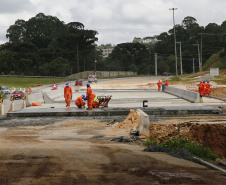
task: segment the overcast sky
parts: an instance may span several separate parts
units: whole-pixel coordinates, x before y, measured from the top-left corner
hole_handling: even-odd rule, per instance
[[[132,42],[134,37],[142,37],[157,35],[163,32],[166,32],[173,27],[173,12],[168,9],[171,8],[178,8],[175,12],[175,23],[179,25],[186,16],[191,16],[197,19],[197,23],[201,26],[205,26],[209,23],[216,23],[219,25],[226,20],[226,13],[225,9],[226,5],[226,0],[0,0],[0,44],[6,42],[6,31],[10,25],[13,25],[17,19],[22,19],[26,21],[40,13],[47,15],[55,16],[66,23],[73,22],[80,22],[84,24],[86,29],[98,30],[98,45],[107,43],[116,44],[127,42]]]

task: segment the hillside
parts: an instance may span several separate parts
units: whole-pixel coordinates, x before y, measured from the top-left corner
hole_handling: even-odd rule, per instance
[[[223,49],[216,54],[211,55],[211,57],[204,63],[203,67],[203,71],[209,71],[211,67],[212,68],[219,68],[220,70],[222,69],[226,69],[226,51],[225,53],[224,49]]]

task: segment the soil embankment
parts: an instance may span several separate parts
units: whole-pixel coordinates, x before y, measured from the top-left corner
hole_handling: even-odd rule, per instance
[[[191,120],[192,118],[186,120],[186,118],[182,120],[178,120],[178,119],[159,122],[150,124],[151,139],[155,139],[159,142],[161,142],[174,137],[176,136],[181,137],[187,137],[189,140],[194,141],[200,142],[201,141],[206,147],[210,147],[214,152],[216,154],[226,157],[226,121],[224,117],[220,118],[209,118],[205,119],[201,118],[195,118],[194,116],[193,120]]]

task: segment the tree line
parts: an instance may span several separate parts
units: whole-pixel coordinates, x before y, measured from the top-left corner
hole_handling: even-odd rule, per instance
[[[5,74],[55,76],[66,76],[78,72],[88,70],[94,70],[96,61],[96,69],[101,71],[104,70],[113,70],[134,71],[140,74],[155,74],[155,55],[157,52],[158,58],[158,73],[167,72],[175,73],[174,38],[174,33],[172,29],[162,33],[157,37],[158,42],[152,43],[142,43],[138,42],[122,43],[115,46],[109,57],[103,58],[101,54],[101,50],[97,50],[96,42],[98,41],[97,36],[98,32],[94,30],[86,30],[81,22],[71,22],[67,24],[55,17],[40,13],[28,20],[29,21],[19,20],[15,21],[15,24],[10,26],[7,31],[6,36],[10,41],[0,46],[0,74]],[[202,64],[213,54],[216,53],[225,47],[226,20],[220,26],[215,23],[210,23],[206,26],[199,26],[195,18],[189,16],[184,18],[181,24],[175,26],[177,41],[181,43],[183,66],[183,71],[190,74],[193,70],[192,65],[193,58],[195,58],[195,66],[197,72],[198,70],[198,51],[197,44],[202,47]],[[178,68],[180,73],[179,50],[179,46],[177,43],[178,63]]]
[[[110,56],[107,60],[107,64],[112,64],[116,68],[124,70],[129,70],[136,71],[140,74],[155,74],[155,53],[157,58],[158,75],[166,71],[175,74],[175,58],[174,35],[174,31],[172,27],[168,32],[164,32],[157,36],[157,42],[149,43],[138,43],[135,39],[134,43],[128,43],[118,44],[115,48]],[[186,16],[183,20],[181,24],[175,25],[176,41],[181,43],[183,73],[193,73],[193,58],[195,62],[195,72],[199,71],[199,56],[203,65],[207,61],[212,54],[215,54],[226,47],[226,20],[220,26],[215,23],[210,23],[206,26],[199,26],[196,19],[190,16]],[[178,70],[180,75],[180,46],[177,42],[177,48]],[[223,68],[226,66],[226,60],[224,60],[224,64],[218,67]],[[222,57],[226,55],[224,52],[220,56]]]
[[[94,30],[86,30],[81,22],[71,22],[67,24],[55,17],[51,16],[47,16],[43,13],[39,13],[27,21],[21,20],[17,20],[14,25],[11,25],[7,31],[6,36],[10,41],[0,46],[0,74],[7,74],[30,75],[37,75],[64,76],[84,70],[84,69],[89,70],[94,66],[93,62],[95,57],[98,58],[99,55],[95,49],[95,42],[98,40],[96,36],[98,32]]]

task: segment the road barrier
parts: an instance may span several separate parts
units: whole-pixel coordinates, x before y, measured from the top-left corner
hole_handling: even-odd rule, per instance
[[[193,103],[200,103],[200,97],[199,93],[191,91],[186,90],[173,87],[169,86],[166,86],[165,90],[163,91],[165,92],[176,96],[184,99],[189,101]]]
[[[13,112],[13,111],[22,109],[26,108],[26,102],[25,100],[21,101],[14,101],[4,100],[3,103],[0,103],[0,116],[2,116],[8,113],[9,112]]]
[[[43,94],[41,93],[35,93],[28,95],[26,99],[26,106],[28,107],[32,105],[32,103],[44,103]]]

